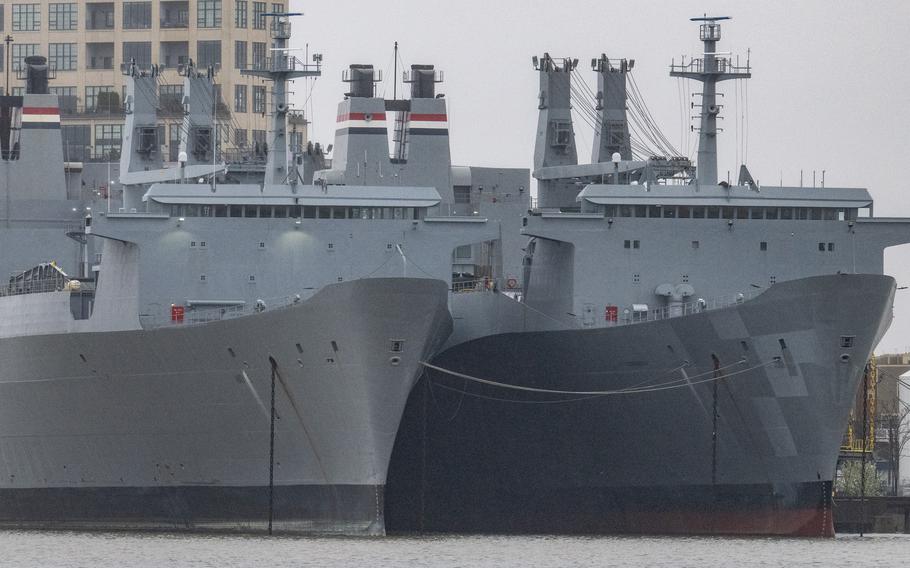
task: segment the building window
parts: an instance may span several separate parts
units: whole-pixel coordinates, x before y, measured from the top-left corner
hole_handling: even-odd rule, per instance
[[[26,57],[38,54],[38,44],[22,44],[12,43],[12,71],[18,71],[24,68],[24,59]]]
[[[700,242],[697,240],[693,240],[692,242],[691,240],[691,245],[692,249],[699,249],[700,246]]]
[[[246,85],[235,85],[234,94],[234,111],[246,113],[247,111],[248,90]]]
[[[818,245],[818,249],[820,252],[824,252],[825,250],[825,243],[821,242],[819,242]]]
[[[95,124],[94,157],[98,159],[105,159],[114,160],[119,159],[121,144],[123,124]]]
[[[234,66],[235,69],[246,69],[247,63],[247,42],[243,41],[235,41]]]
[[[111,1],[110,3],[94,3],[86,4],[86,27],[91,30],[106,29],[114,29],[114,5]]]
[[[236,28],[242,28],[244,29],[248,27],[248,0],[236,0],[235,3],[234,24]]]
[[[221,0],[197,0],[197,27],[202,28],[220,28],[222,21],[222,5]]]
[[[266,42],[252,42],[252,69],[261,69],[265,67],[267,48]]]
[[[776,283],[776,276],[771,275],[769,279],[769,284],[773,285],[774,284]]]
[[[253,29],[266,29],[266,23],[264,14],[266,13],[266,8],[267,4],[264,2],[253,2]]]
[[[91,148],[91,127],[88,125],[65,125],[61,127],[61,131],[63,142],[63,148],[64,160],[69,161],[87,161],[91,156],[90,152]],[[75,87],[64,87],[67,89],[72,88],[75,93]]]
[[[247,135],[248,133],[246,129],[235,129],[234,132],[235,141],[235,145],[240,148],[246,147],[248,143]]]
[[[284,4],[276,3],[271,3],[271,13],[278,14],[285,12]],[[271,23],[271,30],[274,31],[277,29],[279,18],[273,17]]]
[[[266,88],[263,86],[253,86],[252,89],[253,96],[252,103],[252,111],[255,113],[265,113],[266,107]]]
[[[835,248],[835,246],[833,242],[829,242],[828,244],[827,242],[827,251],[829,252],[833,252]]]
[[[761,242],[760,243],[760,251],[767,251],[767,242],[763,241]]]
[[[189,3],[186,1],[161,1],[159,8],[159,21],[161,29],[185,29],[189,27]]]
[[[630,249],[631,247],[631,240],[624,240],[624,248],[626,249]]]
[[[640,274],[636,273],[634,274],[633,275],[633,283],[639,283],[640,281]]]
[[[77,95],[76,94],[76,87],[72,86],[58,86],[54,87],[49,87],[49,94],[56,95],[59,97],[59,106],[62,114],[70,113],[74,113],[76,110]]]
[[[183,98],[184,86],[179,84],[175,85],[167,84],[160,84],[158,88],[160,109],[163,113],[172,114],[183,114]]]
[[[50,65],[58,71],[68,71],[77,69],[77,51],[75,43],[50,43],[48,46],[48,61]]]
[[[221,64],[221,42],[217,40],[213,41],[197,41],[197,62],[200,67],[205,67],[219,65]]]
[[[123,29],[151,29],[151,2],[123,2]]]
[[[1,32],[4,28],[5,21],[4,20],[4,10],[1,5],[0,8],[0,30]]]
[[[90,86],[85,88],[85,107],[86,111],[107,111],[114,110],[115,107],[119,107],[119,102],[117,95],[114,90],[113,86]]]
[[[40,4],[13,4],[12,9],[13,31],[36,31],[40,30]]]
[[[639,249],[640,247],[640,241],[638,240],[633,240],[633,249]]]
[[[50,30],[55,31],[68,31],[77,29],[77,3],[50,3],[48,9],[48,13],[49,17],[48,24]]]
[[[122,46],[123,62],[128,63],[134,61],[138,67],[146,68],[151,66],[151,42],[124,42]]]

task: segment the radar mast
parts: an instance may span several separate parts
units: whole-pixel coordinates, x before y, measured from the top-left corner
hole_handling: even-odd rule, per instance
[[[744,67],[733,63],[731,58],[716,51],[716,44],[721,38],[721,26],[719,21],[731,19],[725,16],[713,17],[705,16],[691,19],[691,21],[701,22],[699,34],[704,46],[704,52],[701,58],[693,58],[687,63],[671,64],[670,75],[700,81],[703,85],[701,105],[698,154],[697,159],[697,184],[702,185],[714,185],[718,184],[717,169],[717,118],[722,106],[717,104],[716,83],[732,79],[747,79],[751,77],[751,70],[748,58]]]
[[[291,33],[290,16],[303,15],[299,13],[273,12],[262,14],[261,17],[271,17],[272,55],[256,68],[242,70],[241,74],[259,77],[272,81],[271,113],[272,119],[271,139],[268,144],[268,154],[264,181],[264,185],[281,184],[291,181],[288,171],[289,161],[288,157],[287,116],[289,109],[287,101],[287,81],[302,77],[316,77],[321,75],[321,54],[313,54],[313,65],[306,64],[289,53],[288,41]]]

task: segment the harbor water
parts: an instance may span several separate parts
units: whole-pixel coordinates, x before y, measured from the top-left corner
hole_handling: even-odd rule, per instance
[[[460,536],[365,538],[312,538],[132,533],[25,531],[0,531],[0,567],[130,568],[135,567],[232,567],[267,566],[271,568],[357,566],[394,567],[493,567],[498,568],[534,566],[581,567],[629,566],[636,567],[715,567],[728,566],[783,567],[798,566],[889,567],[906,566],[910,555],[910,535],[842,535],[832,539],[638,537]]]

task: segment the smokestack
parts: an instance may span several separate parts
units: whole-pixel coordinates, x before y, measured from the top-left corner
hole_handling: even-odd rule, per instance
[[[411,66],[411,74],[409,81],[411,84],[411,99],[424,98],[431,99],[435,97],[435,83],[437,82],[433,65],[419,65],[415,64]]]
[[[372,98],[374,95],[374,90],[375,74],[373,65],[355,64],[349,65],[349,74],[345,82],[350,82],[351,86],[350,92],[346,94],[353,98]]]
[[[47,63],[47,59],[43,56],[35,55],[25,57],[24,61],[26,66],[26,93],[31,94],[49,94],[49,69]]]

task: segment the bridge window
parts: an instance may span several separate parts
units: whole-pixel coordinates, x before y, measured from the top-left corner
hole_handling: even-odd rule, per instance
[[[703,207],[696,207],[692,208],[692,218],[696,218],[700,219],[705,218],[705,208]]]
[[[689,218],[691,212],[690,207],[686,206],[680,206],[678,209],[678,217],[681,218]]]
[[[717,207],[708,207],[707,210],[707,218],[711,219],[715,219],[719,218],[720,214],[720,209]]]
[[[767,251],[768,249],[767,242],[763,241],[761,241],[760,244],[760,251]]]
[[[749,219],[749,209],[744,207],[736,208],[736,219]],[[761,213],[760,208],[758,212],[760,218]]]
[[[643,218],[647,216],[647,206],[642,205],[639,205],[635,206],[635,217],[639,218]]]
[[[620,217],[632,217],[632,213],[633,211],[632,206],[626,205],[621,205],[619,208],[619,213]]]
[[[648,217],[653,218],[657,218],[661,217],[661,208],[658,206],[648,206]]]
[[[774,220],[774,219],[778,219],[778,209],[773,207],[769,208],[765,208],[765,219]]]

